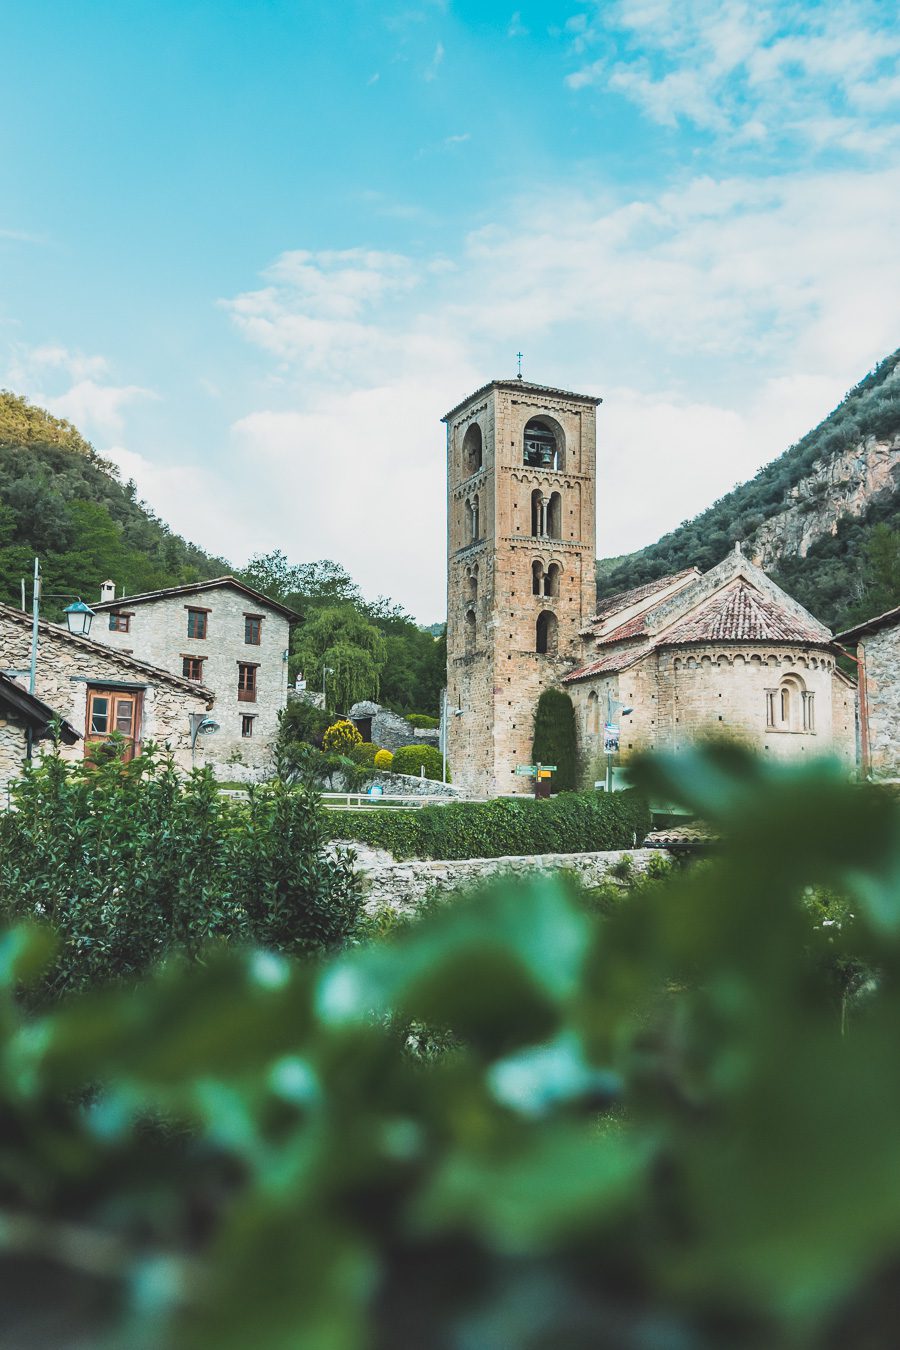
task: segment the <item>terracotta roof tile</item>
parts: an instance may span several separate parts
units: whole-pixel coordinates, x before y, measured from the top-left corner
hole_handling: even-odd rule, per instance
[[[793,641],[826,643],[830,640],[827,630],[804,621],[769,597],[742,583],[713,596],[694,613],[684,618],[658,638],[659,646],[704,641]]]
[[[647,655],[651,648],[644,646],[637,648],[631,646],[607,654],[568,673],[563,679],[562,683],[569,683],[594,676],[619,672],[634,664]]]

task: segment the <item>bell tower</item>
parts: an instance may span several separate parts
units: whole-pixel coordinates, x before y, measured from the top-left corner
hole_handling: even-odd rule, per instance
[[[448,508],[447,749],[455,783],[469,795],[484,796],[531,791],[530,779],[515,776],[515,767],[531,761],[534,712],[539,695],[571,667],[581,651],[578,635],[596,609],[595,559],[596,555],[596,398],[526,382],[520,377],[487,383],[446,414]]]

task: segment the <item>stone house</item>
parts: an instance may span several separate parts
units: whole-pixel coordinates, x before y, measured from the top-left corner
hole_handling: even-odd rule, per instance
[[[636,752],[650,749],[675,750],[699,737],[714,735],[735,739],[772,758],[792,759],[833,753],[849,765],[855,763],[856,687],[837,667],[838,650],[830,631],[776,585],[738,549],[705,575],[692,568],[607,599],[582,631],[583,657],[560,681],[572,698],[589,782],[603,777],[607,746],[613,749],[613,763],[622,765]]]
[[[113,582],[104,583],[94,625],[97,640],[118,651],[126,652],[212,690],[215,697],[215,719],[220,729],[202,739],[202,760],[239,778],[242,766],[260,772],[270,767],[279,714],[287,703],[290,630],[300,615],[228,575],[211,580],[116,598]]]
[[[888,781],[900,781],[900,605],[838,635],[836,641],[856,648],[859,678],[860,732],[860,765],[863,776]]]
[[[86,747],[117,732],[127,740],[126,755],[133,756],[149,741],[169,746],[180,769],[191,769],[191,716],[205,716],[214,701],[211,690],[125,653],[115,651],[91,639],[70,634],[65,627],[39,620],[35,700],[27,692],[32,636],[32,616],[0,604],[0,664],[5,695],[4,753],[0,757],[0,786],[18,773],[27,751],[28,721],[39,732],[38,749],[47,744],[47,722],[40,719],[57,716],[64,722],[61,750],[64,759],[82,758]]]
[[[52,708],[28,692],[20,682],[0,671],[0,790],[5,789],[9,782],[18,775],[23,761],[31,754],[40,753],[42,743],[52,742],[55,726],[57,726],[60,743],[67,746],[75,745],[81,739],[76,729]]]

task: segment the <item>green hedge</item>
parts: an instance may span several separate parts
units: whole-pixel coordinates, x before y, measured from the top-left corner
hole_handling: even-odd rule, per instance
[[[423,768],[425,777],[432,780],[441,781],[443,772],[443,762],[441,752],[432,745],[414,744],[401,747],[395,752],[392,767],[392,772],[415,776],[419,776]]]
[[[651,825],[647,802],[633,791],[608,795],[595,793],[566,793],[547,801],[500,799],[485,803],[456,802],[409,811],[369,809],[328,814],[328,825],[332,838],[352,840],[387,849],[399,858],[461,859],[560,852],[599,851],[639,846]]]

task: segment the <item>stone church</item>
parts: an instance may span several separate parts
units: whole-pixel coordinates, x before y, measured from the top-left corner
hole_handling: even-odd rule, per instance
[[[838,668],[832,634],[737,550],[704,576],[694,568],[607,599],[598,607],[596,597],[596,398],[527,382],[520,376],[482,386],[446,414],[448,506],[447,747],[455,782],[469,795],[483,797],[530,791],[530,780],[516,775],[516,767],[531,761],[534,711],[542,690],[563,687],[573,697],[586,783],[600,777],[608,746],[617,742],[615,764],[646,748],[675,748],[708,732],[735,738],[779,758],[834,753],[855,762],[856,687]]]

